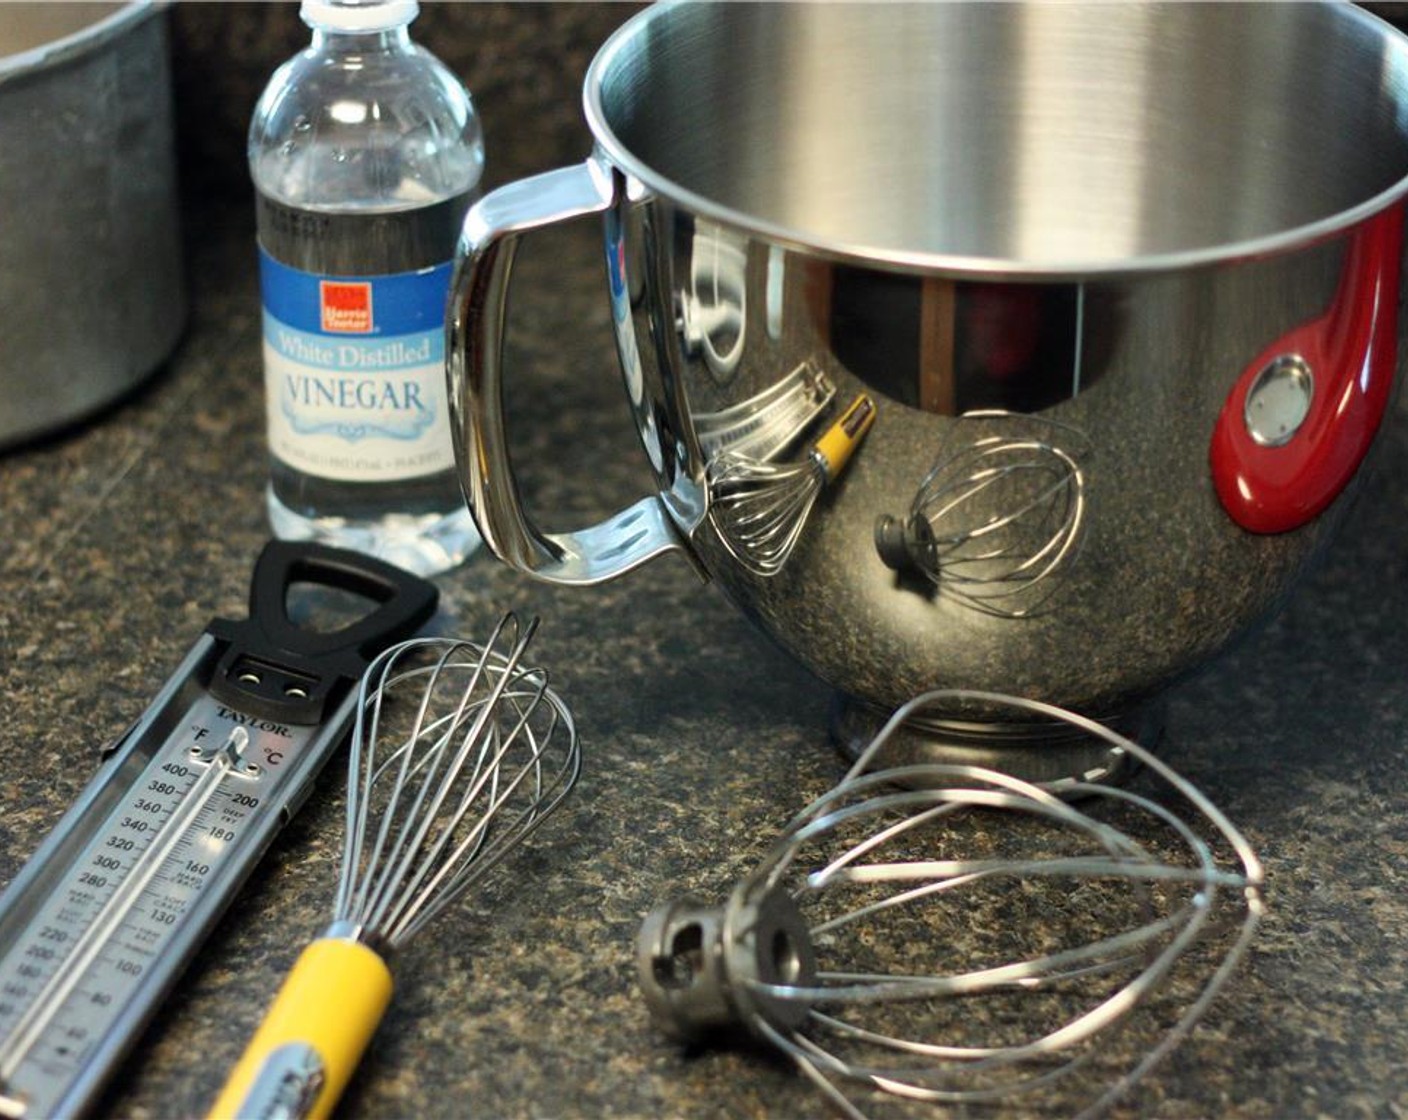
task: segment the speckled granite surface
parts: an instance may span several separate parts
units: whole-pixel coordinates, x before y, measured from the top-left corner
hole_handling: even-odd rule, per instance
[[[451,913],[397,962],[398,995],[338,1113],[342,1117],[809,1117],[825,1112],[813,1090],[787,1067],[742,1048],[686,1055],[654,1032],[634,986],[633,939],[641,918],[657,901],[686,892],[717,897],[765,852],[778,826],[844,769],[826,741],[827,692],[760,637],[683,563],[669,559],[604,588],[571,591],[532,584],[482,555],[442,578],[442,629],[477,635],[506,607],[543,615],[538,651],[577,713],[588,766],[576,796],[515,867]],[[1374,1118],[1408,1115],[1408,538],[1408,414],[1402,404],[1389,421],[1377,466],[1331,555],[1274,622],[1172,697],[1162,755],[1211,794],[1248,833],[1266,862],[1272,910],[1245,965],[1187,1043],[1115,1111],[1127,1117]],[[236,180],[239,163],[192,169],[187,225],[195,311],[184,344],[148,389],[93,424],[0,459],[0,681],[6,701],[0,735],[0,879],[8,880],[94,770],[97,747],[139,712],[213,614],[241,614],[250,564],[264,540],[262,407],[251,213]],[[195,962],[115,1083],[103,1109],[112,1116],[175,1117],[201,1113],[302,943],[324,925],[335,874],[341,771],[335,764]],[[524,250],[511,351],[521,475],[531,502],[555,521],[583,523],[617,508],[646,484],[614,373],[590,229]],[[588,145],[574,102],[582,42],[626,13],[503,5],[482,13],[494,36],[460,39],[475,17],[448,15],[450,47],[493,59],[499,84],[479,89],[496,181],[578,157]],[[196,9],[176,39],[201,60],[199,43],[264,44],[246,22]],[[1070,1100],[1013,1105],[1000,1116],[1064,1116]],[[1115,1068],[1137,1053],[1117,1040],[1106,1056]]]

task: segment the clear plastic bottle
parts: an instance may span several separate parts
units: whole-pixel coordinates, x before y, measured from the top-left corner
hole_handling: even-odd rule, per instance
[[[484,152],[480,124],[466,89],[443,64],[411,40],[408,26],[419,10],[414,0],[304,0],[300,15],[313,31],[311,45],[277,69],[256,108],[249,133],[249,160],[256,191],[264,321],[264,357],[271,472],[267,506],[274,533],[281,538],[312,538],[378,555],[420,575],[445,570],[463,560],[480,542],[458,484],[450,436],[444,372],[444,311],[457,235],[482,175]]]

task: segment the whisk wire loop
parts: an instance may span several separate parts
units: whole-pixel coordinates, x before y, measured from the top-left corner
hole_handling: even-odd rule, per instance
[[[838,1036],[876,1048],[913,1057],[959,1063],[960,1068],[954,1074],[955,1089],[935,1087],[935,1067],[928,1065],[908,1070],[844,1062],[806,1036],[795,1036],[786,1048],[796,1059],[801,1055],[838,1078],[869,1081],[874,1087],[898,1096],[921,1101],[959,1104],[992,1102],[1054,1084],[1093,1059],[1093,1051],[1074,1055],[1046,1069],[1034,1069],[1033,1053],[1024,1053],[1018,1061],[1010,1047],[959,1047],[921,1043],[865,1028],[813,1011],[812,1020]],[[974,1074],[1008,1073],[1015,1070],[1010,1079],[987,1085],[971,1085]],[[864,1120],[864,1114],[852,1104],[850,1114]]]
[[[881,818],[902,811],[907,815],[870,835],[809,876],[807,881],[818,890],[844,867],[902,835],[958,810],[980,806],[1020,810],[1088,834],[1111,851],[1147,859],[1147,853],[1131,837],[1110,825],[1090,818],[1050,790],[1008,774],[963,764],[930,763],[866,774],[854,767],[842,782],[811,804],[786,827],[770,858],[762,862],[760,886],[774,888],[788,870],[794,856],[807,842],[865,817]],[[950,786],[936,786],[938,778],[954,783]],[[866,754],[873,758],[874,746]]]
[[[865,800],[818,816],[796,832],[797,839],[805,840],[859,818],[882,817],[901,809],[910,815],[877,832],[850,848],[815,876],[833,874],[887,843],[930,822],[927,813],[915,813],[911,810],[937,801],[938,807],[965,808],[1019,808],[1090,835],[1112,851],[1122,851],[1135,857],[1147,854],[1132,838],[1104,823],[1092,819],[1046,789],[1013,776],[991,772],[985,775],[975,767],[937,763],[918,766],[916,775],[931,780],[942,776],[954,781],[986,781],[1000,788],[982,788],[978,786],[930,787],[873,794]],[[899,768],[864,777],[838,787],[840,794],[848,798],[872,790],[886,790],[905,778],[906,768]]]
[[[471,883],[492,868],[544,815],[545,806],[556,803],[545,799],[547,788],[542,776],[543,744],[551,737],[537,735],[526,725],[526,712],[516,729],[506,734],[495,728],[494,738],[502,744],[513,743],[517,734],[529,745],[530,764],[521,767],[506,781],[500,770],[508,748],[500,745],[491,763],[494,773],[489,794],[484,799],[485,816],[439,865],[406,910],[416,918],[394,931],[396,936],[409,936],[453,900]],[[486,844],[489,819],[502,814],[525,782],[533,786],[528,802],[520,807],[517,813],[496,822],[495,839]],[[472,790],[466,790],[464,801],[455,818],[455,826],[473,806]]]
[[[1264,872],[1259,858],[1245,836],[1205,794],[1152,752],[1095,720],[1044,702],[982,690],[960,689],[940,689],[920,694],[895,710],[877,735],[856,759],[842,781],[843,785],[860,777],[897,732],[919,711],[942,704],[972,704],[1019,708],[1036,717],[1069,725],[1131,756],[1145,768],[1155,773],[1197,809],[1231,847],[1244,869],[1249,903],[1256,901],[1258,914],[1263,904]],[[1073,788],[1081,792],[1128,799],[1133,795],[1119,787],[1082,783],[1052,787],[1063,790]]]
[[[979,603],[1025,596],[1063,565],[1080,542],[1085,516],[1085,473],[1076,461],[1060,447],[1035,441],[1002,442],[991,438],[972,449],[972,454],[944,461],[941,473],[932,473],[921,487],[914,509],[924,509],[934,535],[934,562],[949,592]],[[999,504],[1000,513],[984,515],[971,522],[963,518],[985,494],[1002,486],[1015,490],[1023,476],[1038,476],[1024,498]],[[1009,461],[1023,454],[1044,456],[1036,461]],[[962,482],[952,483],[950,476],[970,472]],[[984,461],[999,457],[1008,460],[993,467]]]
[[[575,781],[581,765],[571,713],[552,691],[546,671],[522,663],[538,620],[522,625],[511,613],[501,618],[484,645],[453,639],[416,639],[386,651],[363,680],[349,772],[348,819],[343,865],[335,911],[336,920],[372,931],[390,949],[406,941],[504,856],[555,807]],[[407,728],[388,749],[387,707],[416,690],[420,692]],[[553,748],[565,738],[567,750]]]
[[[469,720],[469,728],[457,737],[454,727],[435,740],[431,754],[434,764],[420,784],[402,830],[401,860],[389,860],[378,892],[381,902],[371,913],[371,924],[395,937],[402,917],[414,913],[420,897],[418,891],[428,874],[441,865],[442,856],[469,809],[482,800],[485,811],[477,816],[459,851],[466,852],[479,847],[501,803],[498,793],[500,766],[507,741],[497,724],[489,722],[532,632],[532,627],[513,646],[503,672],[497,675],[489,697],[474,705],[468,701],[484,676],[492,640],[475,664],[470,686],[462,694],[455,715],[457,721]],[[421,721],[448,660],[442,657],[425,695],[415,729],[402,751],[408,758],[420,743]],[[463,783],[457,808],[445,820],[441,814],[452,790],[460,787],[457,778],[472,760],[468,781]],[[383,816],[383,828],[395,817],[397,806],[394,799]],[[438,764],[448,755],[443,774]],[[395,885],[394,895],[384,888]],[[490,793],[482,798],[486,784]],[[419,821],[413,832],[408,826]]]
[[[354,906],[359,920],[373,929],[384,930],[388,927],[386,910],[407,880],[409,864],[423,848],[425,836],[435,821],[435,813],[422,813],[428,793],[442,799],[450,784],[445,776],[456,772],[453,759],[442,775],[442,766],[466,714],[470,697],[476,694],[484,677],[486,661],[508,622],[501,618],[487,645],[480,650],[469,682],[449,718],[425,722],[446,666],[459,650],[455,645],[446,646],[428,673],[409,734],[386,761],[379,763],[375,756],[380,738],[367,741],[366,779],[352,835],[365,836],[368,818],[374,808],[379,809],[377,830],[367,866],[380,870],[364,883]],[[490,709],[487,705],[474,709],[474,718],[463,740],[458,761],[463,765],[466,752],[488,746],[482,731]],[[374,806],[372,791],[393,766],[397,772],[389,787],[390,795],[384,806]],[[419,674],[413,669],[398,677],[385,676],[376,699],[378,717],[386,690]],[[400,798],[414,776],[419,778],[414,800],[404,804]]]
[[[1017,554],[1004,582],[1015,586],[1003,586],[985,578],[978,578],[961,566],[948,577],[984,590],[994,597],[1015,593],[1054,570],[1079,542],[1078,530],[1084,519],[1083,472],[1075,460],[1058,447],[1030,442],[981,448],[982,456],[1045,452],[1051,461],[1021,462],[974,470],[966,486],[951,488],[949,502],[931,512],[940,564],[946,560],[954,568],[959,546],[982,545],[1039,512],[1042,516],[1035,523],[1040,530],[1035,536],[1040,543],[1025,555]],[[952,525],[954,513],[992,488],[1025,475],[1037,476],[1037,481],[1025,501],[961,529]],[[992,561],[1008,555],[1008,544],[995,540],[986,548],[970,548],[965,559],[972,562]]]

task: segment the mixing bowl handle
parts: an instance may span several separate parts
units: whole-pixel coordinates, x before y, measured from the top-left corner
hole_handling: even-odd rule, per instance
[[[1295,529],[1318,517],[1352,480],[1370,449],[1389,404],[1398,365],[1399,306],[1404,229],[1403,207],[1398,203],[1364,222],[1349,233],[1337,291],[1321,316],[1295,327],[1266,346],[1242,371],[1217,420],[1210,447],[1210,465],[1215,489],[1226,512],[1244,529],[1258,533],[1279,533]]]
[[[613,169],[593,158],[582,163],[513,182],[490,193],[471,208],[463,228],[447,317],[447,353],[451,424],[456,456],[467,501],[485,543],[502,560],[521,571],[550,582],[583,585],[612,579],[669,550],[689,551],[659,497],[647,497],[599,523],[574,532],[549,534],[538,529],[524,509],[508,452],[502,404],[502,352],[510,274],[519,239],[525,232],[611,209],[621,188]]]

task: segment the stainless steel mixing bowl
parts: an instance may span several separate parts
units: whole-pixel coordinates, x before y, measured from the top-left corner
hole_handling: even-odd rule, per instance
[[[1403,200],[1408,176],[1408,44],[1394,29],[1348,4],[717,4],[658,5],[631,20],[602,48],[587,78],[584,104],[597,147],[586,163],[513,184],[486,197],[467,217],[452,302],[450,376],[458,454],[467,495],[487,544],[502,559],[542,579],[579,584],[612,578],[660,552],[684,549],[760,627],[847,698],[841,729],[864,736],[872,716],[935,686],[1011,691],[1120,722],[1276,607],[1327,537],[1384,417],[1398,363]],[[659,490],[605,523],[571,533],[543,532],[521,506],[502,432],[500,343],[514,246],[526,230],[586,214],[602,215],[609,293],[628,399]],[[924,750],[1053,777],[1106,764],[1038,729],[1006,727],[980,708],[944,713]],[[873,426],[822,436],[860,394],[874,402]]]

